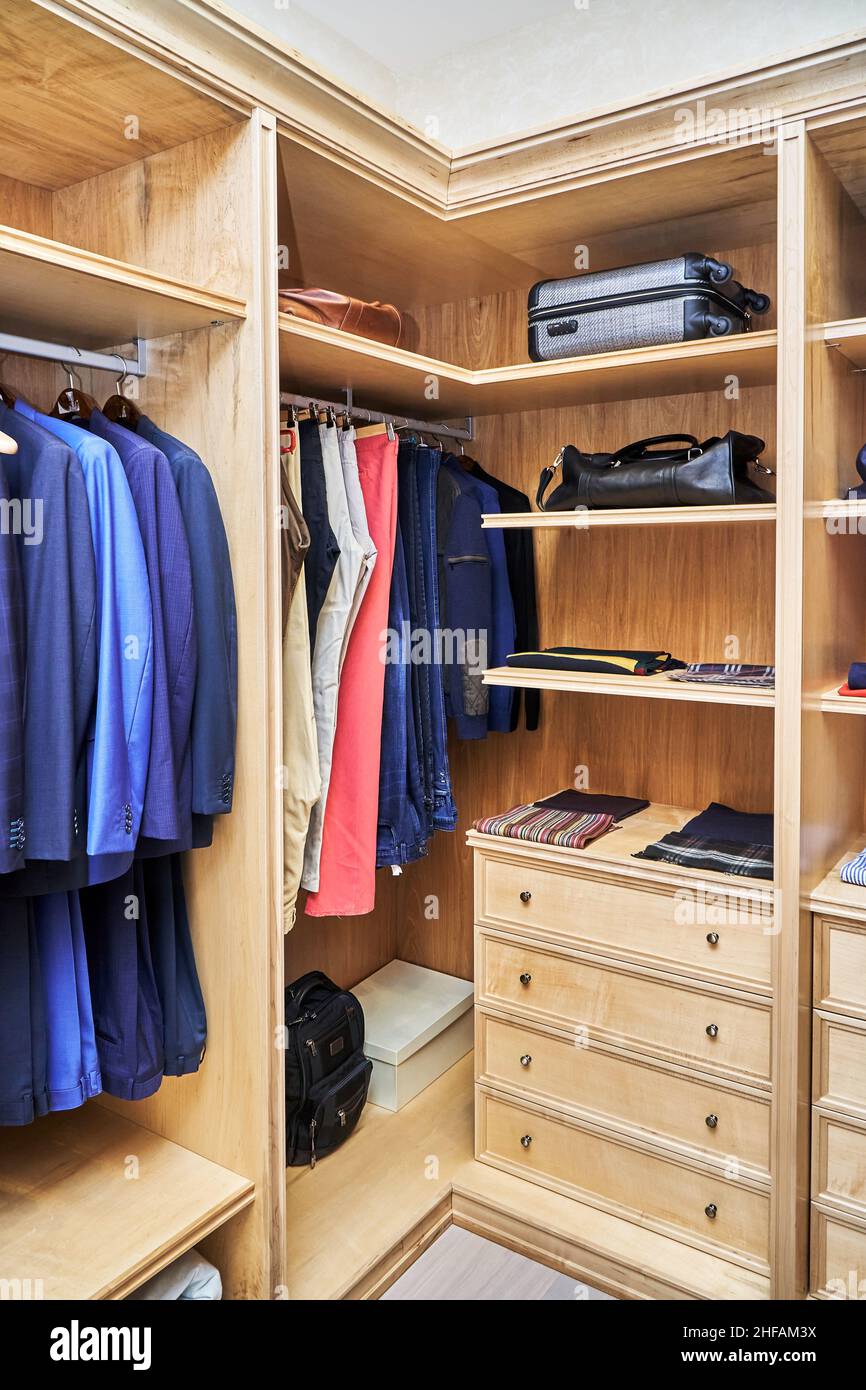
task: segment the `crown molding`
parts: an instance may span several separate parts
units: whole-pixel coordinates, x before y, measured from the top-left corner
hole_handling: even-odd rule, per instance
[[[452,152],[318,68],[305,57],[218,0],[149,0],[145,8],[136,0],[32,0],[40,6],[76,22],[190,82],[213,97],[245,112],[259,106],[272,113],[280,133],[441,219],[452,220],[669,161],[713,152],[731,140],[771,139],[778,126],[796,118],[819,123],[862,107],[866,99],[866,29],[753,68],[733,69],[690,88],[664,90],[631,106],[609,106],[567,123]],[[732,129],[724,140],[712,128],[718,111],[725,113]]]

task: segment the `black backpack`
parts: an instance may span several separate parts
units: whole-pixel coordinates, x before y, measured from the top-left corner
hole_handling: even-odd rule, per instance
[[[287,1166],[315,1165],[316,1161],[338,1148],[353,1132],[366,1101],[373,1064],[364,1055],[364,1015],[359,1001],[352,993],[339,989],[323,972],[312,971],[297,980],[285,990],[285,1066],[287,1138]]]

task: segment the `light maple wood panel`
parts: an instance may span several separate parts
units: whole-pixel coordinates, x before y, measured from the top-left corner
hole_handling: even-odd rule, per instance
[[[866,1027],[857,1019],[815,1010],[813,1022],[813,1101],[823,1109],[835,1111],[855,1118],[866,1119]]]
[[[46,189],[58,189],[192,139],[240,119],[231,108],[188,85],[124,47],[108,41],[29,0],[5,0],[0,15],[0,169],[5,174]],[[138,127],[131,139],[130,117],[138,119]],[[50,94],[50,119],[46,119],[46,94]]]
[[[770,1073],[770,1018],[768,1009],[746,995],[731,995],[681,979],[629,972],[617,962],[556,953],[538,944],[524,944],[513,938],[501,938],[484,931],[478,936],[478,1002],[561,1028],[569,1028],[589,1046],[595,1037],[618,1046],[751,1084],[768,1085]]]
[[[846,361],[855,367],[861,368],[866,367],[866,319],[859,317],[823,324],[823,340],[828,349],[837,350]]]
[[[836,1211],[813,1204],[812,1214],[811,1265],[812,1270],[811,1291],[817,1298],[839,1300],[861,1300],[866,1290],[866,1223],[843,1217]]]
[[[406,1265],[449,1221],[452,1173],[471,1158],[473,1150],[473,1061],[470,1053],[402,1109],[394,1113],[368,1104],[351,1141],[312,1168],[292,1168],[286,1173],[288,1298],[314,1300],[368,1297],[381,1290],[386,1270],[389,1281],[401,1271],[401,1250],[407,1253]]]
[[[51,192],[0,174],[0,224],[17,228],[21,231],[48,238],[53,238],[53,198]]]
[[[813,1198],[823,1204],[838,1208],[846,1214],[866,1220],[866,1124],[823,1112],[816,1108],[813,1113],[813,1149],[812,1190]]]
[[[648,1150],[614,1138],[601,1129],[592,1130],[527,1105],[518,1105],[478,1090],[477,1156],[510,1172],[603,1206],[608,1210],[707,1249],[723,1250],[726,1256],[765,1271],[768,1254],[769,1199],[765,1191],[735,1183],[680,1160],[673,1163]]]
[[[842,881],[840,871],[845,862],[855,857],[866,845],[866,830],[850,842],[845,851],[831,867],[825,876],[804,899],[804,905],[810,907],[813,912],[833,914],[848,918],[861,924],[866,924],[866,890],[858,885]]]
[[[769,1106],[765,1098],[690,1075],[683,1069],[664,1069],[643,1059],[625,1057],[595,1041],[592,1047],[577,1047],[574,1039],[514,1017],[477,1011],[477,1079],[485,1088],[504,1091],[517,1101],[524,1097],[600,1123],[646,1142],[679,1147],[695,1157],[741,1166],[755,1176],[768,1178],[769,1144]]]
[[[832,1012],[848,1014],[866,1020],[866,923],[816,915],[814,919],[815,941],[814,972],[814,1004]]]
[[[772,707],[775,699],[772,689],[739,685],[709,684],[672,681],[663,673],[642,677],[635,677],[503,666],[487,669],[483,675],[484,685],[546,690],[605,696],[671,700],[705,704],[725,704],[739,706]]]
[[[591,529],[600,526],[604,527],[748,524],[759,522],[775,522],[776,510],[773,504],[745,504],[644,508],[597,509],[577,508],[573,511],[484,514],[482,521],[484,529],[521,530]]]
[[[254,1197],[253,1182],[97,1105],[87,1105],[80,1110],[53,1114],[30,1126],[2,1131],[0,1145],[0,1280],[38,1283],[39,1289],[18,1296],[59,1300],[120,1299],[249,1204]]]

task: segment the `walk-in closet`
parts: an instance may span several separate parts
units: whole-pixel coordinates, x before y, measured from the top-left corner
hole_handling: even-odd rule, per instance
[[[70,385],[101,403],[118,393],[200,456],[212,478],[227,537],[237,611],[237,731],[232,813],[215,818],[212,844],[183,853],[185,901],[207,1015],[207,1050],[195,1075],[168,1076],[148,1100],[95,1099],[0,1131],[0,1280],[37,1281],[45,1299],[123,1299],[193,1246],[218,1268],[228,1300],[378,1299],[452,1223],[620,1299],[791,1300],[862,1297],[866,1282],[866,888],[840,874],[866,847],[866,700],[843,692],[851,663],[866,662],[866,450],[866,245],[866,40],[815,50],[783,70],[740,72],[712,99],[742,114],[733,131],[681,137],[672,112],[707,101],[703,88],[463,152],[451,150],[326,77],[291,49],[218,4],[161,0],[142,14],[127,0],[5,0],[0,17],[0,390],[47,414]],[[693,682],[491,662],[483,689],[523,692],[516,729],[447,742],[456,829],[438,829],[416,861],[377,869],[372,913],[312,916],[296,877],[286,907],[287,807],[302,801],[303,762],[286,723],[284,504],[285,441],[301,420],[341,429],[343,421],[469,459],[531,500],[531,511],[484,513],[485,536],[521,537],[534,559],[539,654],[556,647],[651,650],[691,663],[764,669],[764,679]],[[412,1099],[400,1100],[400,1047],[387,1074],[397,1100],[367,1103],[351,1137],[319,1161],[287,1166],[285,988],[314,970],[360,995],[386,966],[401,1025],[413,1023],[412,980],[441,991],[440,1023],[412,1034]],[[772,300],[744,333],[535,362],[527,354],[527,294],[536,283],[682,256],[699,249]],[[722,438],[731,430],[756,439],[752,504],[544,510],[535,505],[539,476],[569,444],[594,452],[657,438]],[[493,833],[491,819],[569,788],[639,800],[640,808],[581,849]],[[770,824],[766,874],[698,868],[646,851],[716,804]],[[398,347],[289,314],[278,294],[302,285],[399,307],[405,327]]]

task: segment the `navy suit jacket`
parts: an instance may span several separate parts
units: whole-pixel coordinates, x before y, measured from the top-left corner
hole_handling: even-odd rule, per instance
[[[25,630],[22,586],[16,538],[11,524],[13,513],[9,507],[10,495],[4,460],[0,457],[0,504],[2,511],[0,522],[0,874],[21,868],[24,862],[24,696]]]
[[[71,860],[84,852],[86,841],[86,740],[96,694],[97,670],[96,625],[96,572],[85,484],[80,463],[67,445],[38,425],[2,405],[0,409],[0,428],[19,443],[18,453],[4,459],[11,498],[23,502],[22,520],[28,533],[16,536],[24,592],[26,643],[24,750],[26,859]]]
[[[198,643],[198,667],[192,713],[191,752],[192,809],[196,823],[194,844],[210,843],[209,824],[201,819],[231,811],[233,799],[238,672],[236,607],[228,543],[214,485],[205,464],[191,448],[156,427],[145,415],[137,425],[138,435],[156,446],[168,460],[176,487],[189,545]]]
[[[164,455],[150,443],[111,421],[95,409],[87,423],[92,431],[112,444],[120,458],[129,482],[145,552],[152,604],[154,664],[153,707],[149,765],[140,835],[172,842],[179,840],[191,818],[191,792],[188,749],[197,663],[197,642],[189,546],[172,472]]]

